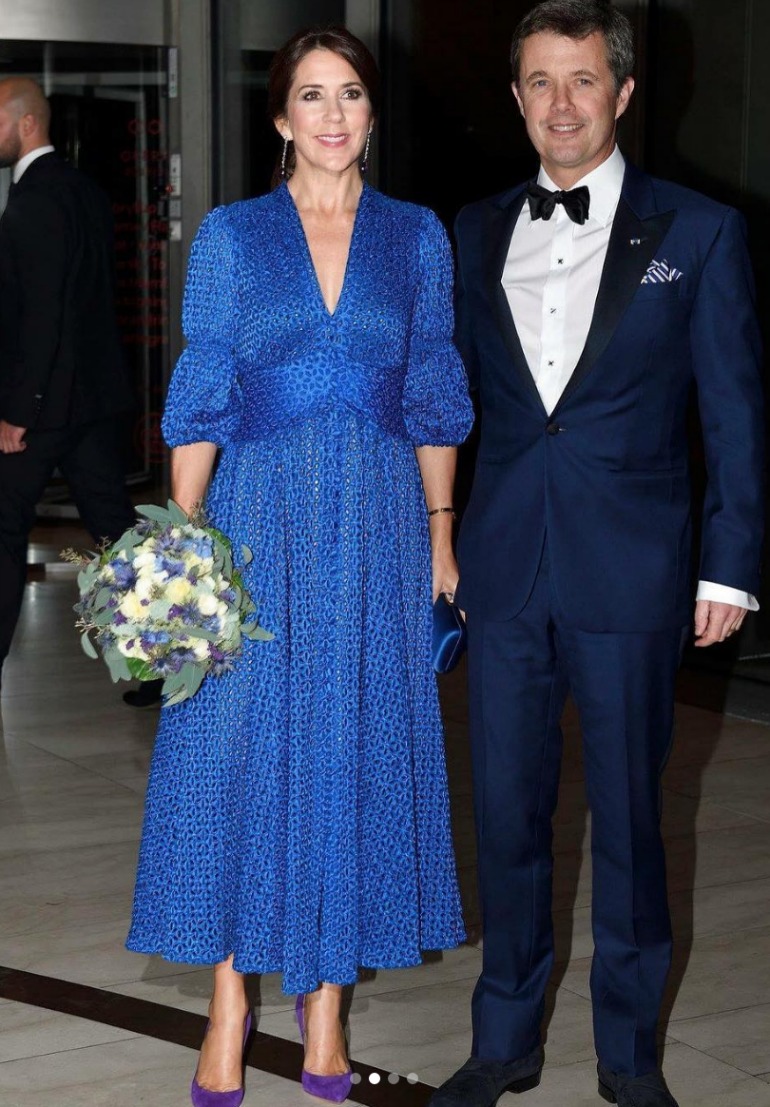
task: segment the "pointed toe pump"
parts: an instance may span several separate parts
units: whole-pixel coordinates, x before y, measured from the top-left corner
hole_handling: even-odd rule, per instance
[[[301,1082],[304,1091],[309,1094],[332,1103],[342,1103],[347,1099],[352,1087],[352,1072],[350,1068],[344,1074],[326,1075],[312,1074],[303,1068]],[[305,1042],[304,995],[299,995],[296,1000],[295,1014],[301,1038]]]
[[[240,1088],[232,1090],[219,1092],[203,1088],[198,1084],[197,1075],[193,1079],[191,1087],[191,1102],[194,1107],[241,1107],[245,1093],[243,1082]],[[244,1052],[251,1027],[251,1011],[246,1016],[244,1027],[243,1046]],[[210,1025],[210,1021],[206,1029],[207,1035]]]

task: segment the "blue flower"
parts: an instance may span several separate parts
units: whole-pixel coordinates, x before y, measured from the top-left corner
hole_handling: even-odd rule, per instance
[[[174,669],[168,657],[162,656],[154,659],[150,664],[153,674],[160,678],[167,677],[170,673],[179,671],[179,669]]]
[[[181,619],[184,624],[191,625],[197,625],[200,621],[201,616],[196,604],[192,601],[182,604],[177,604],[173,605],[169,608],[168,619]]]
[[[155,548],[160,551],[173,551],[181,548],[181,542],[171,534],[170,528],[167,528],[156,537]]]
[[[125,625],[128,621],[127,617],[120,611],[116,611],[114,615],[112,620],[114,625],[119,626]]]
[[[154,646],[167,644],[172,639],[168,632],[163,630],[157,631],[148,631],[143,632],[140,637],[141,646],[145,653],[149,653]]]
[[[154,571],[157,573],[166,572],[169,579],[185,576],[185,567],[183,562],[158,555],[156,557]]]
[[[171,651],[168,656],[170,661],[174,667],[174,672],[179,672],[184,664],[197,662],[193,650],[185,648],[179,648]]]
[[[115,579],[115,585],[119,591],[128,591],[132,589],[136,583],[137,577],[133,564],[122,559],[117,559],[109,562],[109,566],[113,571]]]
[[[211,558],[213,555],[213,544],[212,539],[208,536],[203,536],[199,537],[187,537],[181,540],[179,544],[181,550],[186,551],[192,551],[197,556],[202,559]]]
[[[211,673],[215,676],[221,676],[227,672],[232,671],[233,667],[233,658],[229,656],[224,658],[221,662],[212,662],[210,669]]]
[[[234,654],[225,652],[215,644],[210,642],[208,645],[208,651],[211,661],[210,672],[216,676],[220,676],[233,669]]]

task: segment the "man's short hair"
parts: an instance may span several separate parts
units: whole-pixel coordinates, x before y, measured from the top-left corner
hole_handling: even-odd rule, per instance
[[[510,56],[514,84],[519,84],[522,47],[525,39],[537,33],[548,32],[580,41],[597,32],[604,36],[609,66],[618,93],[633,72],[635,59],[633,28],[627,16],[613,6],[611,0],[543,0],[523,18],[514,31]]]

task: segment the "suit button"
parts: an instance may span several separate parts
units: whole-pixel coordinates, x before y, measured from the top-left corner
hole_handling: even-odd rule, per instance
[[[546,427],[546,431],[549,435],[554,436],[559,434],[562,429],[558,424],[554,423],[549,423]]]

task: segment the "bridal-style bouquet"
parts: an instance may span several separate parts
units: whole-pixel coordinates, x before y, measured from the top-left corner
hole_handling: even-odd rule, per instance
[[[66,549],[61,557],[82,567],[77,577],[81,600],[75,607],[84,653],[96,659],[100,650],[114,681],[163,679],[164,706],[175,704],[195,694],[207,673],[217,676],[230,669],[241,651],[243,638],[268,640],[274,636],[258,625],[256,609],[233,562],[232,545],[226,536],[208,524],[200,511],[189,518],[175,502],[169,500],[167,509],[148,504],[136,508],[141,520],[112,545],[88,556]],[[253,557],[245,545],[240,552],[246,566]]]

